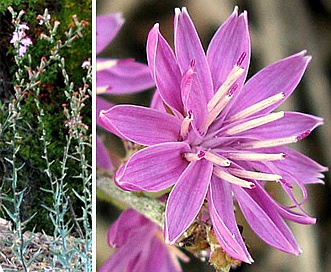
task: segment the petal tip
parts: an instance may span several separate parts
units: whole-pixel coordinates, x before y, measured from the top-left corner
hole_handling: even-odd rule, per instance
[[[117,19],[120,24],[123,24],[125,20],[122,13],[120,12],[118,13],[116,13],[116,15]]]
[[[237,16],[238,14],[238,10],[239,10],[238,6],[235,6],[233,11],[232,14]]]

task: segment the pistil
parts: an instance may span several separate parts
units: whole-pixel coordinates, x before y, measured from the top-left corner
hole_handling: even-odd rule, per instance
[[[254,183],[237,177],[229,173],[224,171],[217,167],[214,167],[213,171],[213,175],[214,174],[224,180],[231,183],[242,187],[251,189],[255,187],[255,185]]]
[[[228,135],[232,135],[240,133],[256,127],[278,120],[284,117],[284,113],[282,110],[281,112],[273,113],[271,113],[265,116],[261,117],[242,123],[231,128],[226,131],[227,136]]]
[[[218,103],[209,113],[205,121],[202,126],[201,131],[202,133],[206,131],[207,131],[208,128],[213,122],[224,108],[232,98],[233,94],[237,87],[237,85],[234,85],[227,93]]]
[[[230,174],[234,175],[241,178],[245,178],[257,180],[270,181],[280,181],[282,178],[283,177],[277,174],[273,174],[257,172],[245,170],[232,168],[229,168],[228,170]]]
[[[265,148],[278,146],[285,145],[298,142],[299,141],[306,137],[310,134],[310,131],[308,130],[306,131],[300,135],[274,139],[267,140],[251,141],[253,142],[242,143],[240,144],[240,148],[244,149],[248,149]]]
[[[209,112],[213,109],[226,94],[227,92],[230,88],[235,82],[243,73],[244,71],[244,69],[236,65],[235,65],[228,76],[224,82],[216,92],[209,102],[208,103],[207,107]]]
[[[244,68],[240,67],[242,63],[246,56],[246,53],[243,53],[240,57],[238,61],[234,66],[225,80],[207,104],[207,108],[209,113],[205,121],[202,125],[200,130],[202,134],[207,131],[209,127],[232,98],[235,91],[238,87],[238,84],[234,84],[242,75],[244,71]]]
[[[285,93],[281,92],[277,94],[267,98],[259,102],[248,107],[232,116],[228,119],[228,122],[233,122],[250,116],[264,109],[277,103],[283,99],[285,98]]]
[[[234,160],[251,161],[273,161],[282,160],[286,158],[286,155],[283,153],[274,154],[264,153],[245,153],[238,152],[234,153],[228,153],[226,154],[227,158]]]

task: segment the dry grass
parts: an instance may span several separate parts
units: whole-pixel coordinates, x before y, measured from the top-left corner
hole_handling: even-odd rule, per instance
[[[23,256],[28,263],[31,259],[35,258],[27,268],[28,271],[64,271],[59,261],[54,268],[53,263],[54,253],[52,253],[54,249],[52,243],[53,239],[52,237],[39,232],[37,233],[33,233],[29,231],[25,231],[23,235],[23,240],[31,239],[26,251]],[[20,243],[21,239],[20,240],[12,229],[12,223],[1,218],[0,219],[0,261],[3,271],[24,271],[24,269],[19,258],[14,254],[13,247],[13,243]],[[76,243],[76,238],[71,237],[67,239],[69,249],[73,247]],[[74,263],[78,256],[74,256],[71,263]]]

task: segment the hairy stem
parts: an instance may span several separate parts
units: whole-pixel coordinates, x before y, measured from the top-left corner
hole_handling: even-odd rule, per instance
[[[107,176],[102,175],[97,177],[97,189],[103,191],[106,195],[119,201],[125,203],[158,225],[163,228],[164,222],[165,203],[159,201],[159,200],[145,196],[141,196],[131,192],[127,192],[122,190],[115,185],[113,179]]]

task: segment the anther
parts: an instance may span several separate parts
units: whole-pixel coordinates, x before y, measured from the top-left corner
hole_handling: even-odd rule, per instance
[[[205,152],[201,150],[197,153],[184,153],[184,155],[183,155],[186,160],[190,162],[191,161],[196,161],[200,160],[205,157]]]
[[[236,83],[234,84],[233,85],[229,90],[228,89],[227,96],[232,97],[234,93],[238,87],[239,85]]]
[[[236,65],[239,66],[241,66],[243,62],[246,57],[247,53],[245,52],[243,52],[238,60]]]
[[[307,137],[312,132],[310,130],[306,130],[305,132],[300,135],[296,137],[297,141],[299,141]]]
[[[289,188],[292,189],[294,188],[292,185],[283,179],[280,179],[280,182]]]

